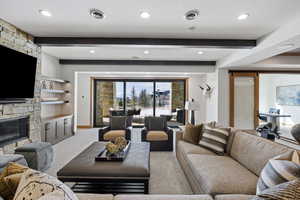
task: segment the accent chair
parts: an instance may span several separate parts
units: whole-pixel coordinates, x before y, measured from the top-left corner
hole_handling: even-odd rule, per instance
[[[112,141],[116,139],[118,137],[124,137],[128,140],[131,140],[132,124],[132,117],[128,116],[114,116],[110,117],[110,125],[99,129],[99,141]]]
[[[142,137],[142,141],[146,142],[150,142],[150,150],[153,151],[173,151],[173,130],[167,127],[167,121],[165,117],[145,117],[145,127],[142,129],[141,133]]]

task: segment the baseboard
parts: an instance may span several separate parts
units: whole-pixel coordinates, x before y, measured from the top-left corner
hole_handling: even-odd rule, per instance
[[[90,125],[78,125],[77,128],[80,129],[88,129],[93,127]]]

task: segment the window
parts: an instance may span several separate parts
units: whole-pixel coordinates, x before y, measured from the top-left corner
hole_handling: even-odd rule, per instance
[[[96,79],[94,82],[94,126],[97,127],[109,125],[109,117],[114,116],[129,115],[133,116],[133,126],[143,126],[145,117],[150,116],[161,116],[166,117],[170,126],[177,126],[185,123],[185,112],[184,108],[185,100],[185,80],[104,80]]]

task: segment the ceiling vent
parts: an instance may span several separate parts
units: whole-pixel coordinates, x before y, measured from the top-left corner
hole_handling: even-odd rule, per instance
[[[104,19],[105,17],[104,12],[103,12],[100,10],[93,8],[94,9],[90,9],[90,15],[96,19]]]
[[[188,20],[192,20],[196,19],[199,15],[199,11],[195,9],[196,10],[192,10],[188,11],[185,15],[185,18]]]

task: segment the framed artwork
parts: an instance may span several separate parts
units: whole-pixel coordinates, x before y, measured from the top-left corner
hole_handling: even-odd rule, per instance
[[[276,103],[279,105],[296,106],[300,106],[300,85],[291,85],[287,86],[278,86],[276,89]]]

